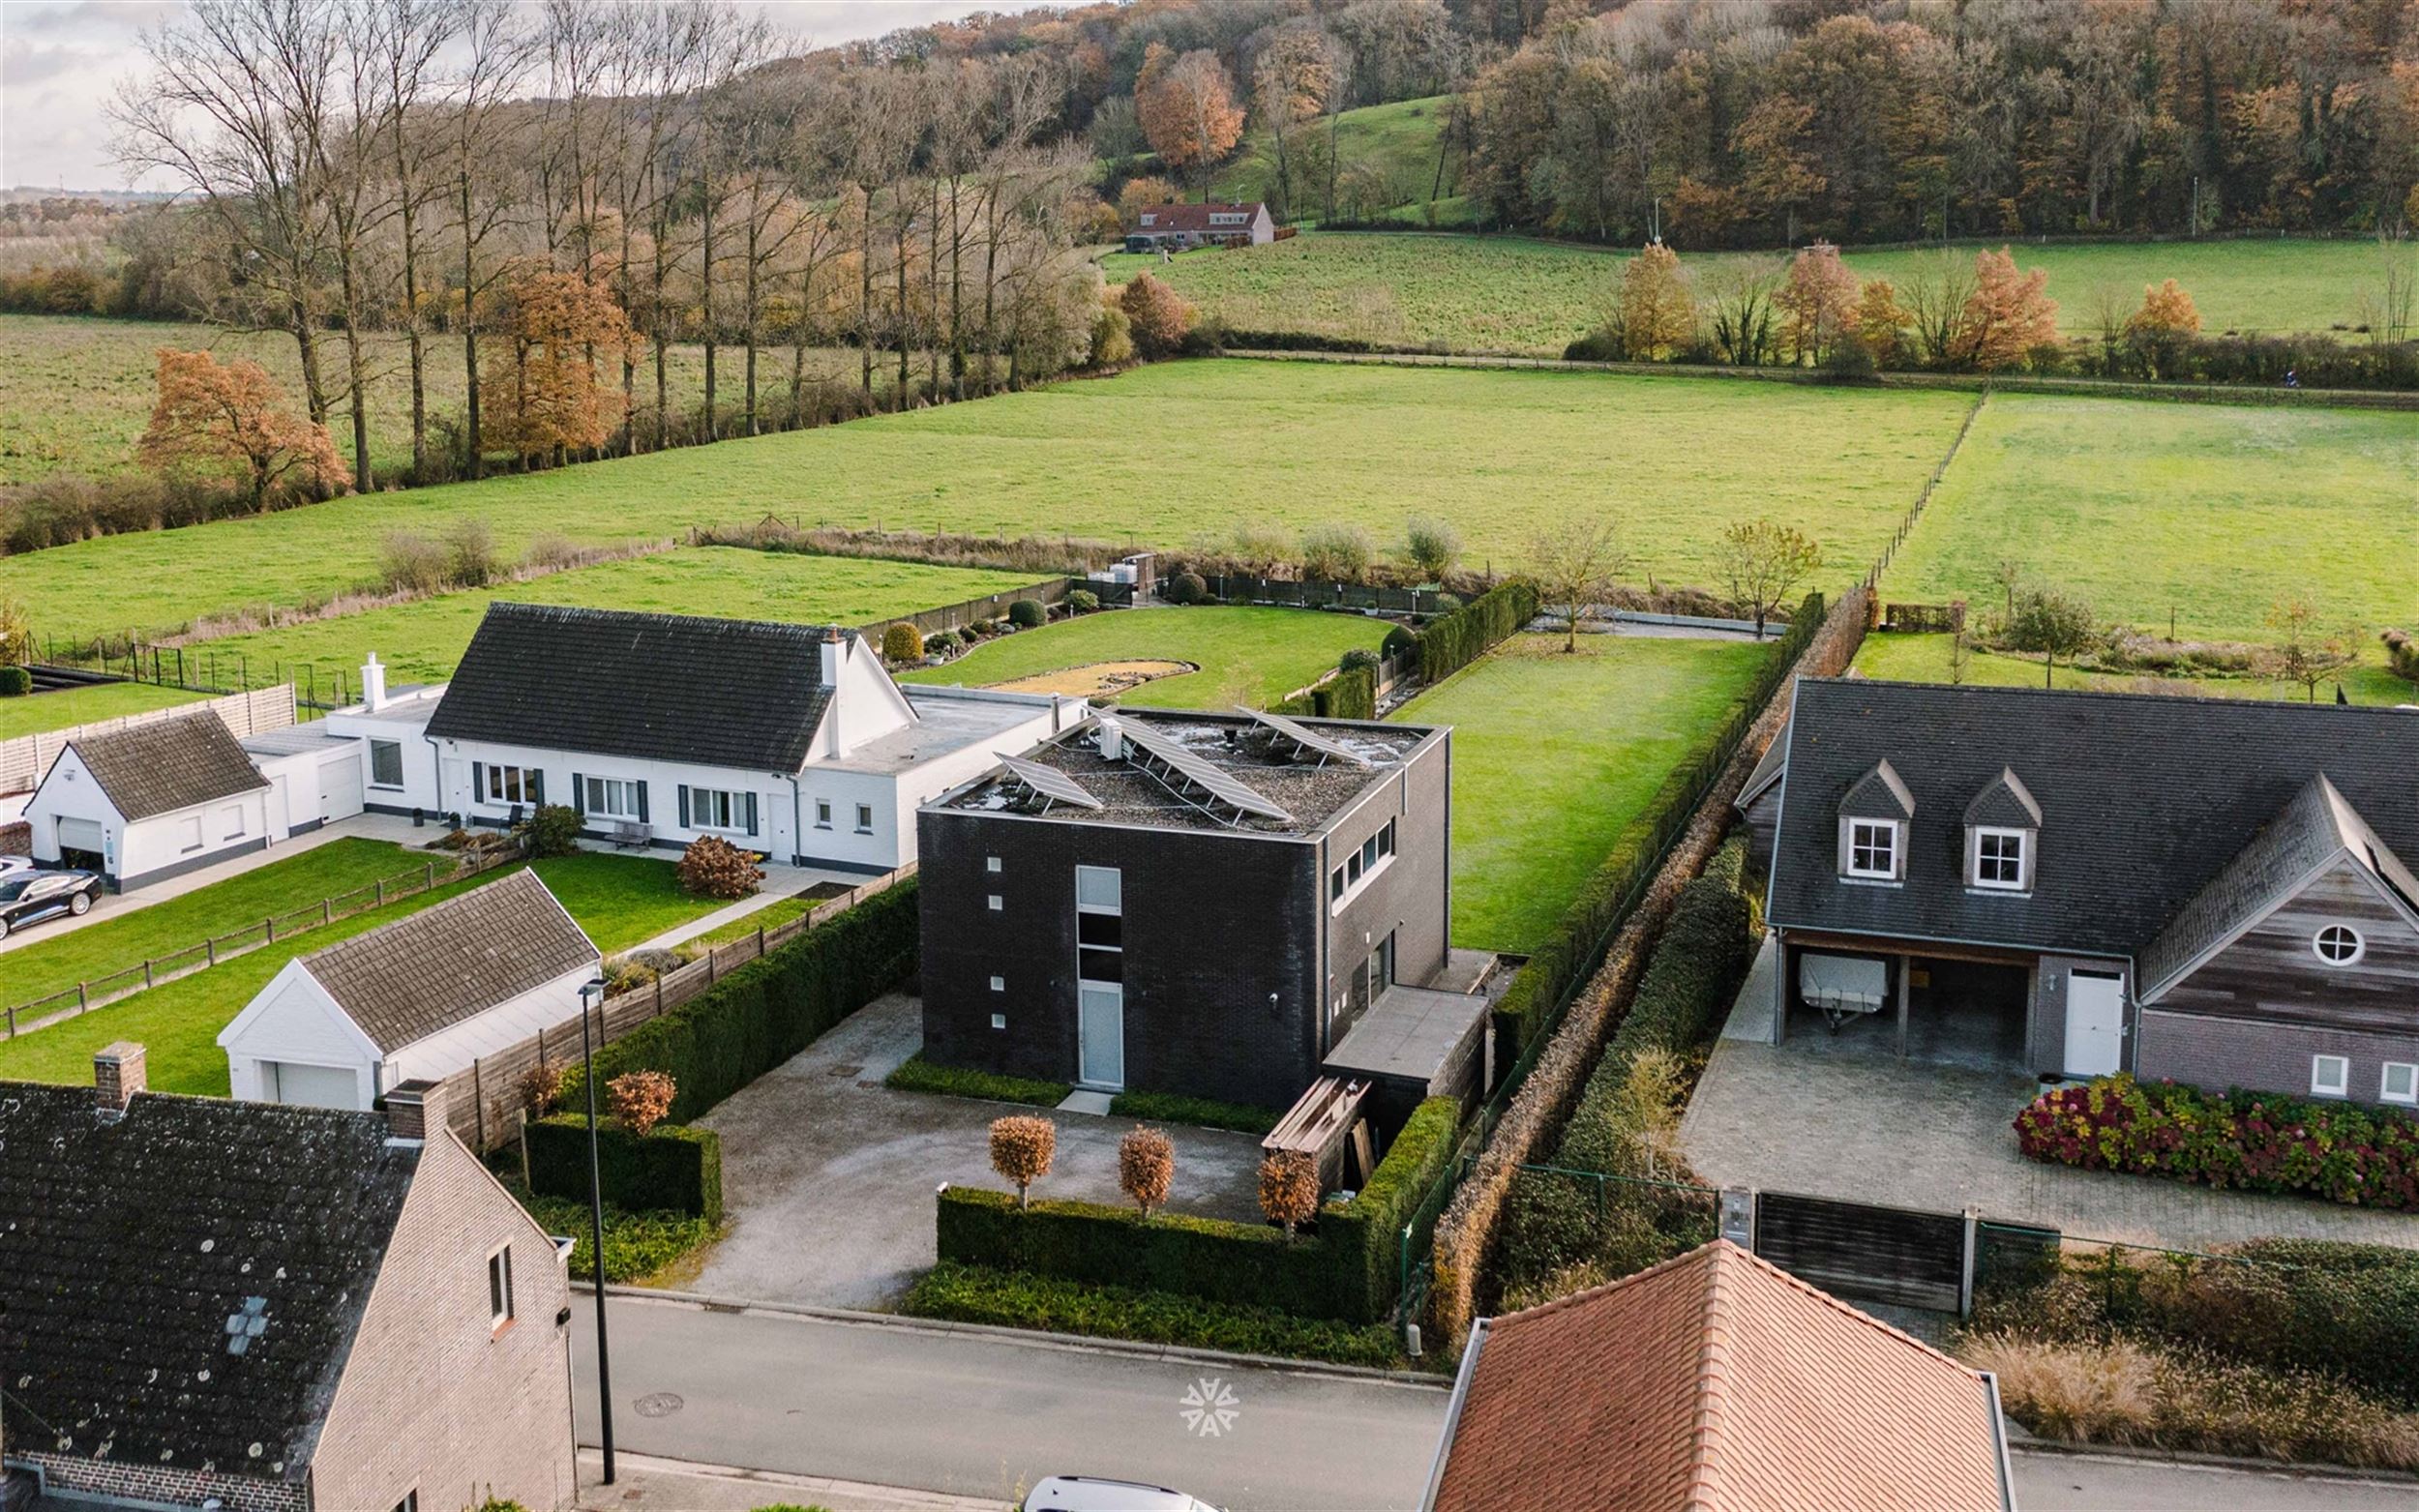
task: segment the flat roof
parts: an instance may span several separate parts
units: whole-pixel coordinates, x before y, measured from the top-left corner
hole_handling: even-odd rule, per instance
[[[1358,1023],[1322,1062],[1327,1071],[1349,1075],[1370,1075],[1432,1082],[1489,1011],[1489,999],[1484,993],[1460,993],[1396,984],[1382,993]]]
[[[1001,753],[1063,774],[1101,805],[1096,810],[1054,805],[1045,816],[1055,821],[1283,835],[1313,833],[1370,788],[1394,777],[1414,751],[1439,727],[1324,720],[1299,720],[1299,725],[1351,751],[1365,766],[1307,754],[1249,715],[1123,707],[1092,716],[1022,753]],[[1141,728],[1177,746],[1291,817],[1240,813],[1182,796],[1127,756],[1140,749],[1128,741],[1125,753],[1112,759],[1100,752],[1103,718],[1124,728]],[[936,800],[936,808],[977,813],[1030,813],[1020,804],[1020,786],[1003,770],[997,770]]]
[[[889,774],[990,741],[997,741],[1049,711],[1054,701],[1073,706],[1073,700],[1052,696],[901,684],[901,689],[917,716],[916,722],[853,747],[837,760],[810,759],[818,769]]]
[[[275,757],[323,751],[335,746],[347,744],[359,737],[329,733],[321,723],[314,722],[239,737],[239,744],[247,753],[256,756]]]

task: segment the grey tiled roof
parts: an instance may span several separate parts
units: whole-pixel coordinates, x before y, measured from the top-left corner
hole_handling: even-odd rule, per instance
[[[802,768],[830,697],[821,675],[821,644],[828,627],[495,602],[490,606],[428,727],[429,736],[783,773]]]
[[[300,1480],[416,1169],[419,1147],[388,1144],[386,1120],[372,1114],[140,1093],[120,1121],[103,1122],[92,1089],[0,1082],[0,1300],[7,1308],[0,1343],[9,1446],[153,1467]],[[246,1346],[234,1352],[229,1319]]]
[[[1963,820],[1970,825],[2020,828],[2037,828],[2042,821],[2039,804],[2012,769],[2003,769],[1998,779],[1985,787],[1967,808]]]
[[[220,717],[206,711],[76,738],[70,743],[123,818],[135,820],[269,786]]]
[[[302,958],[304,965],[383,1052],[399,1050],[574,970],[595,965],[600,954],[533,872],[521,871]]]
[[[2419,856],[2419,714],[2400,710],[2256,700],[1897,683],[1865,679],[1803,679],[1796,688],[1769,916],[1783,927],[2124,956],[2138,954],[2314,776],[2325,777],[2397,855]],[[1881,760],[1889,759],[1914,798],[1907,877],[1901,886],[1843,885],[1837,877],[1837,820],[1843,795]],[[1964,886],[1963,829],[1967,808],[2007,769],[2015,772],[2042,813],[2033,894],[1973,894]]]

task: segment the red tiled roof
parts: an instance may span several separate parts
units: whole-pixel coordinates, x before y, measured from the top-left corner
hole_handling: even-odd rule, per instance
[[[1210,202],[1142,206],[1138,212],[1138,228],[1153,233],[1187,232],[1202,234],[1235,234],[1247,231],[1264,207],[1262,202],[1238,203]],[[1242,221],[1213,224],[1210,219],[1212,213],[1222,214],[1240,213]]]
[[[2002,1509],[1999,1431],[1980,1374],[1720,1239],[1647,1271],[1484,1324],[1432,1503],[1441,1512],[1520,1512],[1538,1507],[1734,1512],[1965,1512]]]

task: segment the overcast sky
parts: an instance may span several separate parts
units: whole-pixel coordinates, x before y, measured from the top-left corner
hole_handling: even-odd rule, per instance
[[[77,190],[169,187],[156,184],[131,185],[110,159],[105,106],[120,82],[140,68],[139,34],[174,16],[182,7],[177,0],[0,0],[0,187],[63,187]],[[791,33],[820,45],[875,36],[902,27],[986,10],[1023,10],[1033,0],[746,0]]]

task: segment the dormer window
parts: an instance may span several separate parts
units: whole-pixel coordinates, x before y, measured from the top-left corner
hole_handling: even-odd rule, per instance
[[[1974,890],[2014,894],[2030,894],[2034,888],[2042,816],[2040,805],[2012,768],[2005,768],[1973,798],[1964,815],[1966,885]]]
[[[1845,874],[1854,879],[1896,880],[1898,876],[1898,826],[1895,821],[1853,818],[1848,820]]]
[[[1881,760],[1846,790],[1840,801],[1838,868],[1842,877],[1852,880],[1896,883],[1906,876],[1908,830],[1916,810],[1911,794],[1889,761]]]
[[[2025,829],[1977,826],[1973,833],[1973,871],[1969,879],[1972,886],[1983,890],[2016,892],[2029,891],[2032,832]]]

